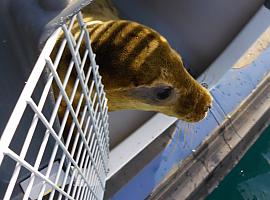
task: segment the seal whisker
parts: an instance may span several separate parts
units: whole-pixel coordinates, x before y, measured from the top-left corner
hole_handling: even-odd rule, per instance
[[[228,116],[223,108],[219,102],[214,95],[212,95],[214,100],[217,104],[220,109],[222,110],[217,112],[221,112],[224,117],[229,121],[229,123],[231,126],[234,132],[241,138],[241,137],[238,132],[231,119],[232,118]],[[218,89],[220,88],[216,88],[217,91],[221,93],[222,92]]]

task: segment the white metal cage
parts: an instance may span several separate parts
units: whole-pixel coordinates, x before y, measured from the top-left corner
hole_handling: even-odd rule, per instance
[[[47,41],[19,98],[11,116],[2,134],[0,142],[0,199],[45,199],[102,199],[104,193],[106,176],[108,172],[108,158],[109,154],[107,100],[95,60],[95,55],[92,51],[90,37],[80,12],[55,32]],[[66,51],[69,51],[70,62],[66,69],[65,75],[61,79],[57,69],[63,58]],[[80,34],[75,37],[71,31],[74,26],[79,29]],[[73,76],[72,89],[68,94],[66,86],[70,83],[71,76]],[[59,118],[59,111],[63,103],[65,106],[64,115]],[[74,103],[75,96],[78,101]],[[54,87],[58,88],[57,93]],[[57,52],[54,56],[52,52]]]

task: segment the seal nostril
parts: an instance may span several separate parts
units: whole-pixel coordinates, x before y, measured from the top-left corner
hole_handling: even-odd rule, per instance
[[[205,107],[204,112],[208,112],[211,108],[211,105]]]

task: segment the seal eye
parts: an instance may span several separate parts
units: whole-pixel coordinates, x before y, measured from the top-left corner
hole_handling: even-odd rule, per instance
[[[157,88],[155,92],[156,92],[156,98],[159,100],[164,100],[166,99],[171,95],[172,91],[173,88],[168,86],[160,88]]]

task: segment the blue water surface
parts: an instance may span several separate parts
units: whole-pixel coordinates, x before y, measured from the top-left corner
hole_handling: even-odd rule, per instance
[[[248,151],[236,166],[225,178],[219,185],[205,200],[270,200],[270,125],[262,134],[256,142]]]

